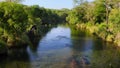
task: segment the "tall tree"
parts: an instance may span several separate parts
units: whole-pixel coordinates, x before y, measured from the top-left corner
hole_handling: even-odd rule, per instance
[[[105,21],[106,17],[106,8],[104,2],[105,4],[104,0],[97,0],[93,3],[95,4],[94,10],[95,22],[96,23],[100,23]]]

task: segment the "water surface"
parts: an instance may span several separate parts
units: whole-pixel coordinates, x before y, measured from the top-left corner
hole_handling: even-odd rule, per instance
[[[119,68],[120,60],[120,53],[118,48],[116,47],[111,43],[107,43],[99,39],[92,36],[88,33],[83,31],[78,30],[74,28],[63,26],[57,26],[59,27],[54,27],[50,30],[47,33],[39,42],[38,45],[33,45],[32,48],[29,46],[27,48],[19,49],[13,49],[10,51],[10,55],[5,59],[2,61],[0,61],[0,68],[108,68],[112,67],[115,68]],[[35,48],[34,50],[32,49]]]

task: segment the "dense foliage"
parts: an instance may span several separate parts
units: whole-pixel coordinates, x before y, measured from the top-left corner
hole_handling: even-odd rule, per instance
[[[38,34],[40,35],[44,29],[41,29],[43,24],[44,25],[47,26],[45,25],[57,24],[65,22],[69,22],[67,23],[76,25],[76,28],[84,29],[88,30],[92,33],[105,40],[114,42],[118,44],[119,46],[120,42],[120,21],[120,4],[119,0],[96,0],[92,2],[88,2],[85,0],[74,0],[75,6],[74,8],[70,10],[66,9],[57,10],[55,9],[48,9],[41,7],[40,7],[37,5],[32,6],[28,6],[16,3],[17,1],[21,1],[22,0],[5,0],[9,2],[1,2],[0,5],[0,41],[1,39],[0,45],[2,45],[13,46],[13,45],[17,46],[30,43],[31,38],[29,37],[36,37],[34,36],[40,37]],[[15,1],[15,3],[13,2]],[[33,36],[31,36],[32,34]]]
[[[74,0],[75,3],[77,3],[76,7],[73,8],[66,19],[70,24],[76,24],[77,28],[87,29],[88,30],[92,33],[107,41],[109,41],[117,43],[119,46],[120,44],[120,40],[119,42],[120,38],[119,36],[120,34],[120,1],[118,0],[96,0],[92,2],[88,2],[84,0]]]
[[[7,42],[10,46],[11,44],[12,43],[18,41],[16,40],[21,40],[20,37],[24,35],[21,35],[26,32],[27,28],[31,27],[30,26],[30,23],[28,23],[27,16],[28,16],[25,11],[24,8],[24,6],[19,4],[9,3],[0,3],[0,15],[1,13],[0,18],[0,34],[1,32],[0,37],[1,35],[0,39],[1,39],[5,42]]]
[[[36,5],[32,6],[28,6],[24,5],[11,2],[1,2],[0,5],[0,40],[6,44],[6,45],[10,46],[17,45],[17,46],[19,45],[26,44],[30,43],[29,36],[27,34],[31,32],[32,33],[34,34],[32,35],[36,35],[41,33],[40,29],[41,27],[41,25],[56,24],[60,23],[65,21],[65,16],[66,18],[67,14],[68,13],[64,12],[68,10],[60,10],[50,9],[46,9],[42,7],[40,7]]]
[[[38,42],[41,37],[41,35],[43,35],[51,28],[50,26],[56,24],[67,22],[70,24],[75,25],[75,26],[68,25],[75,28],[73,29],[71,29],[71,34],[73,39],[77,37],[73,37],[79,35],[83,36],[87,36],[90,35],[87,33],[89,33],[93,34],[106,41],[108,41],[116,43],[120,46],[120,1],[118,0],[96,0],[92,2],[88,2],[85,0],[74,0],[75,6],[74,8],[70,10],[66,9],[57,10],[55,9],[48,9],[41,7],[37,6],[39,5],[28,6],[16,3],[17,2],[22,1],[20,0],[4,0],[8,2],[0,2],[0,55],[7,54],[8,48],[9,47],[16,47],[21,48],[19,47],[25,48],[23,47],[29,44],[30,45],[29,47],[33,49],[35,51],[37,50],[37,46]],[[101,68],[101,66],[105,68],[118,68],[119,66],[119,64],[118,64],[120,61],[117,59],[115,58],[120,58],[118,53],[113,54],[113,52],[116,48],[113,50],[108,51],[114,47],[109,48],[105,48],[108,46],[104,46],[104,50],[102,51],[98,50],[91,58],[93,58],[91,62],[91,66],[92,68],[96,68],[100,67]],[[95,47],[99,48],[102,47],[103,43],[101,41],[99,42],[94,45],[93,49],[94,51]],[[75,43],[76,45],[73,46],[73,48],[77,48],[78,50],[79,46],[78,43],[76,44],[76,41],[72,41],[72,43]],[[96,44],[102,45],[101,46],[97,46]],[[15,57],[18,55],[14,55]],[[107,57],[107,60],[103,60],[106,59]],[[46,27],[46,26],[48,26],[50,27]],[[33,44],[34,46],[31,45]],[[112,56],[115,55],[114,57]]]

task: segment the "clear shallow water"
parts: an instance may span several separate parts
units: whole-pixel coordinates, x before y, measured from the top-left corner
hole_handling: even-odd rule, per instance
[[[0,68],[108,68],[112,67],[115,68],[119,68],[120,60],[120,54],[119,49],[112,44],[110,43],[106,43],[101,40],[94,37],[90,35],[86,32],[81,31],[74,28],[62,26],[57,26],[59,27],[54,27],[39,41],[38,45],[33,45],[32,47],[34,48],[29,47],[22,49],[14,49],[10,50],[10,54],[8,58],[4,59],[4,61],[0,61]],[[35,50],[32,49],[35,48]]]

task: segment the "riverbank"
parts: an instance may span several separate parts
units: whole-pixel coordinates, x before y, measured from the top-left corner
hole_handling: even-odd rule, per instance
[[[36,39],[38,39],[42,37],[40,36],[45,34],[43,33],[46,33],[48,29],[52,28],[50,27],[46,27],[46,29],[43,29],[42,26],[47,26],[47,25],[51,26],[52,25],[56,25],[60,23],[65,21],[66,16],[62,16],[68,13],[65,11],[70,11],[68,10],[57,10],[44,8],[37,5],[29,6],[25,5],[12,2],[0,2],[0,9],[1,7],[0,11],[0,52],[1,50],[0,55],[2,51],[3,51],[5,50],[1,47],[10,48],[20,48],[24,47],[23,48],[35,42],[36,44]],[[1,45],[1,41],[5,43],[4,46],[2,43]]]
[[[42,34],[42,38],[39,41],[38,45],[36,47],[35,43],[33,46],[29,46],[26,48],[16,49],[18,48],[10,49],[7,57],[6,55],[6,58],[3,58],[3,63],[1,60],[0,63],[0,68],[3,68],[5,65],[6,67],[7,68],[16,68],[16,63],[19,68],[27,68],[31,67],[36,68],[56,68],[56,67],[60,68],[64,68],[79,67],[77,68],[83,67],[100,68],[110,68],[110,64],[113,68],[119,68],[119,64],[120,58],[119,60],[120,54],[120,49],[113,44],[111,43],[107,43],[100,39],[98,39],[90,34],[88,31],[82,30],[81,31],[76,29],[74,25],[68,25],[62,24],[64,25],[58,25],[57,27],[55,26],[48,30],[45,30],[47,28],[42,28],[45,29],[43,30],[48,32],[43,36]]]
[[[90,23],[85,23],[87,24],[83,23],[80,24],[81,23],[79,23],[77,24],[76,25],[77,30],[78,29],[82,29],[88,31],[92,34],[95,35],[100,38],[104,40],[104,41],[111,42],[119,46],[120,46],[120,33],[118,29],[116,29],[118,28],[114,26],[116,25],[110,24],[108,25],[108,29],[106,28],[107,26],[107,24],[103,23],[99,24],[95,24],[97,25]]]

